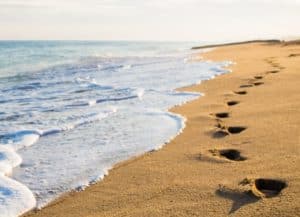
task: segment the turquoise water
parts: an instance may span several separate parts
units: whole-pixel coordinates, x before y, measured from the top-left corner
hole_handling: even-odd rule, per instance
[[[154,56],[173,55],[178,52],[185,50],[196,44],[194,43],[186,43],[182,42],[178,43],[174,42],[169,43],[159,42],[139,42],[113,41],[115,42],[107,41],[0,41],[0,77],[22,73],[38,70],[47,67],[59,64],[70,63],[75,62],[83,58],[96,57],[114,57],[137,56]]]

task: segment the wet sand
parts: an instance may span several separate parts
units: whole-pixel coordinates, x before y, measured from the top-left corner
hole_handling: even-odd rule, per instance
[[[231,60],[237,63],[231,66],[232,72],[192,87],[182,88],[186,90],[203,92],[205,96],[179,107],[175,107],[171,111],[184,115],[187,119],[187,125],[183,133],[160,150],[118,164],[105,179],[81,192],[68,193],[40,211],[30,213],[25,216],[61,217],[78,216],[92,217],[101,216],[159,217],[166,216],[238,216],[300,216],[300,210],[300,113],[300,43],[283,44],[250,43],[246,44],[221,47],[203,55],[205,59],[216,60]]]

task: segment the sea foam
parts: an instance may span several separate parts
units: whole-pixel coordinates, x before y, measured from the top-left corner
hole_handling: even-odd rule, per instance
[[[12,133],[7,134],[0,137],[0,211],[0,217],[13,217],[18,216],[30,210],[36,206],[36,199],[32,192],[24,185],[14,180],[10,177],[14,168],[18,166],[22,163],[22,158],[15,152],[20,149],[31,146],[37,142],[39,138],[63,132],[64,131],[71,130],[77,127],[97,121],[101,120],[111,114],[116,112],[116,108],[113,108],[110,110],[102,113],[85,115],[85,116],[71,124],[51,129],[43,130],[22,130]]]

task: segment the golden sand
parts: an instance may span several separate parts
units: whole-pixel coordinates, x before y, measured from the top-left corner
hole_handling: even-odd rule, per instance
[[[117,165],[104,180],[80,192],[67,194],[40,211],[30,213],[26,216],[65,217],[128,216],[132,217],[195,216],[252,216],[300,216],[300,110],[300,45],[296,43],[287,45],[282,43],[269,44],[259,43],[220,47],[204,55],[206,59],[217,60],[231,60],[237,63],[231,66],[233,72],[202,83],[201,85],[185,88],[184,90],[203,92],[205,96],[179,107],[175,107],[171,111],[184,115],[187,119],[187,125],[183,133],[170,143],[157,152],[152,152]]]

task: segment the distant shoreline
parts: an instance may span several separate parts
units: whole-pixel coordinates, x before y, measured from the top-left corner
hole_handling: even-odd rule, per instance
[[[200,46],[192,47],[191,49],[193,50],[209,48],[222,47],[228,46],[241,45],[245,44],[260,43],[274,44],[278,44],[283,43],[281,44],[285,46],[288,45],[299,45],[300,43],[300,39],[296,40],[292,40],[288,41],[276,39],[270,39],[268,40],[253,40],[237,42],[225,43],[217,44],[213,44]]]
[[[253,40],[237,42],[225,43],[218,44],[214,44],[199,46],[193,47],[191,48],[192,50],[199,49],[211,48],[218,47],[228,46],[237,45],[247,44],[254,43],[272,43],[276,44],[278,43],[282,43],[283,41],[276,39],[272,39],[270,40]]]

